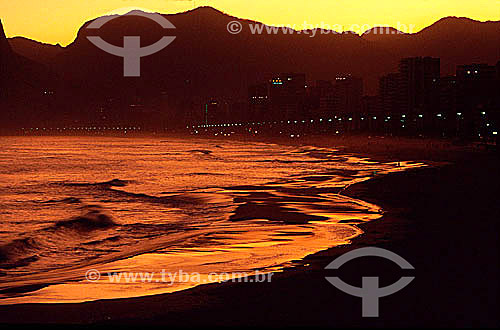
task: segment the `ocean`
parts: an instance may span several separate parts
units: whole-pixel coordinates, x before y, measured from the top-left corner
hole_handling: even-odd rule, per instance
[[[41,137],[0,137],[0,304],[67,302],[77,302],[142,296],[178,291],[201,284],[221,281],[209,275],[223,273],[233,277],[279,271],[310,254],[349,242],[361,233],[358,224],[380,218],[384,212],[379,206],[342,195],[342,190],[350,185],[367,180],[375,176],[422,166],[419,162],[384,163],[341,153],[335,149],[289,146],[266,143],[197,139],[90,137]],[[169,275],[167,280],[110,280],[117,274],[184,274],[184,278]],[[89,271],[98,272],[100,276],[88,278]],[[185,274],[198,274],[187,279]]]

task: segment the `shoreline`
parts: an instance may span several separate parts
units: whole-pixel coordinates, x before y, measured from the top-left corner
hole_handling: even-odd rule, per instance
[[[0,323],[98,323],[196,325],[210,324],[219,325],[351,325],[355,324],[406,325],[424,324],[428,321],[443,325],[453,325],[452,319],[441,312],[426,320],[422,315],[408,315],[404,317],[371,319],[369,323],[360,317],[361,298],[351,297],[337,290],[326,281],[324,267],[337,256],[358,247],[374,245],[387,248],[399,254],[416,266],[418,279],[419,266],[426,269],[430,266],[419,258],[434,253],[436,249],[414,246],[416,242],[409,242],[412,238],[427,235],[415,220],[415,193],[425,193],[423,181],[434,183],[444,176],[453,182],[453,176],[474,169],[479,176],[485,174],[477,168],[484,160],[499,160],[496,156],[489,153],[473,152],[475,159],[469,163],[470,151],[463,151],[448,159],[449,152],[443,150],[427,160],[433,162],[452,161],[447,165],[416,169],[384,175],[349,187],[341,194],[377,204],[386,212],[381,219],[358,225],[364,233],[352,240],[351,244],[332,248],[307,256],[295,266],[274,274],[272,283],[235,283],[207,284],[170,294],[114,300],[102,300],[78,304],[36,304],[0,306]],[[450,223],[446,222],[429,228],[433,242],[447,247],[442,236],[449,230]],[[292,301],[316,307],[313,311],[308,307],[301,308],[289,301],[281,301],[279,295],[284,292],[294,297],[298,295],[301,299]],[[483,310],[481,324],[491,324],[498,321],[487,307],[481,305]],[[392,298],[385,298],[392,307],[399,309],[398,313],[408,313],[399,306],[404,306],[405,301]],[[418,295],[422,288],[419,284],[408,287],[409,294]],[[338,309],[337,315],[333,315],[323,308],[330,303]],[[362,153],[363,157],[383,159],[384,154],[375,152],[372,156]],[[305,282],[316,284],[322,289],[303,288]],[[351,283],[355,283],[362,275],[353,273]],[[359,156],[354,147],[351,153],[348,147],[340,150]],[[330,147],[320,143],[304,143],[321,147]],[[265,313],[264,305],[272,309],[273,313]],[[258,293],[265,296],[268,302],[262,302]],[[441,189],[449,190],[453,187],[441,185]],[[390,157],[392,161],[407,160]],[[494,221],[488,225],[499,228]],[[234,301],[235,297],[242,297],[241,301]],[[388,307],[381,304],[381,312]],[[428,189],[432,196],[437,191]],[[403,293],[394,297],[405,298]],[[316,301],[318,294],[323,300]],[[346,305],[339,307],[335,302]],[[426,278],[424,272],[419,277]],[[459,230],[456,235],[465,233]],[[434,196],[426,202],[432,202]],[[232,306],[231,310],[227,310],[227,306]],[[271,140],[262,142],[275,143]],[[329,144],[338,143],[330,140]],[[251,311],[249,316],[244,311]],[[383,145],[382,151],[388,147]],[[457,325],[463,324],[457,320]],[[412,196],[408,198],[405,193]],[[445,311],[450,311],[444,306]]]

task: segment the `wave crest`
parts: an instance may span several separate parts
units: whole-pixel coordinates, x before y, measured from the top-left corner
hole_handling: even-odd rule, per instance
[[[92,210],[84,215],[80,216],[67,220],[62,220],[55,223],[55,228],[69,228],[77,230],[89,231],[93,230],[110,228],[111,227],[117,226],[117,224],[112,217],[106,214],[96,210]]]
[[[38,244],[33,238],[27,237],[29,238],[16,239],[9,243],[0,246],[0,264],[1,268],[6,269],[13,268],[21,266],[25,266],[39,259],[35,252],[39,249]]]

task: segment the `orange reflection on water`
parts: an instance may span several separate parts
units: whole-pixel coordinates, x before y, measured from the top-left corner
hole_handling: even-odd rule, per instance
[[[103,299],[134,297],[173,292],[215,281],[209,277],[211,273],[237,273],[234,277],[279,271],[306,256],[338,245],[347,244],[362,232],[355,224],[376,220],[383,215],[379,206],[340,194],[345,187],[367,180],[374,176],[424,165],[406,162],[386,164],[340,154],[336,150],[310,147],[289,147],[256,143],[189,141],[134,140],[106,138],[96,141],[83,138],[48,138],[44,140],[13,140],[10,149],[0,150],[0,163],[10,170],[0,174],[0,184],[8,193],[0,194],[6,232],[7,250],[20,252],[20,260],[33,254],[39,257],[21,266],[5,269],[6,275],[0,278],[0,290],[11,289],[0,293],[0,304],[63,302],[79,302]],[[186,280],[158,278],[132,281],[111,282],[116,274],[134,273],[175,274],[198,274]],[[88,269],[97,269],[102,275],[95,283],[84,279]],[[41,288],[24,293],[15,290],[28,286]],[[75,218],[70,217],[83,211],[95,212]],[[15,255],[9,262],[18,262]],[[17,238],[30,233],[26,239]]]

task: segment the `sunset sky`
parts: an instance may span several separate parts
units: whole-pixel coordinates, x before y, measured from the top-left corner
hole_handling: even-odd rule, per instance
[[[136,8],[163,13],[173,13],[191,9],[195,6],[209,5],[234,16],[260,21],[270,25],[294,24],[298,27],[302,27],[304,23],[318,25],[322,23],[330,25],[388,25],[397,27],[398,23],[408,26],[414,26],[411,32],[416,32],[445,16],[463,16],[482,21],[491,20],[500,20],[500,0],[420,0],[416,1],[384,0],[371,1],[367,0],[254,0],[250,1],[236,0],[104,0],[0,0],[0,17],[8,37],[21,36],[48,43],[67,45],[73,41],[80,26],[86,21],[111,12],[124,12]]]

